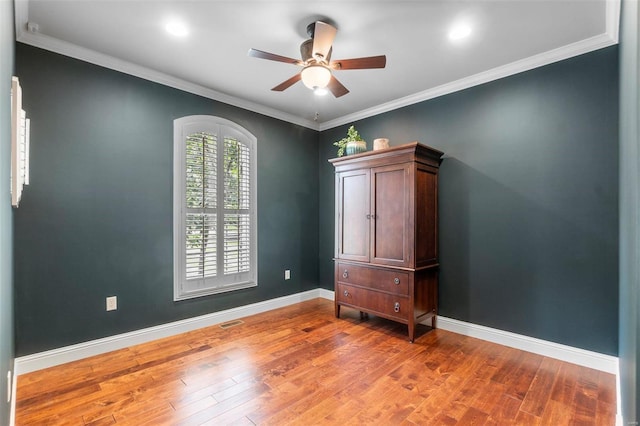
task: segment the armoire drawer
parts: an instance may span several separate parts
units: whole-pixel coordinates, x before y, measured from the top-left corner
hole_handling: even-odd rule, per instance
[[[338,267],[336,281],[347,284],[361,286],[386,292],[407,296],[409,293],[409,273],[392,270],[387,270],[345,263],[338,263]]]
[[[393,317],[407,321],[411,311],[409,298],[404,296],[394,295],[352,286],[342,284],[338,284],[336,297],[338,302],[368,311],[389,317]]]

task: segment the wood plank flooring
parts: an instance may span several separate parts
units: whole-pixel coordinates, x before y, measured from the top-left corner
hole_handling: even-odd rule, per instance
[[[615,379],[613,375],[444,331],[419,327],[414,345],[407,341],[405,326],[374,317],[363,322],[357,311],[343,308],[342,320],[334,318],[332,301],[318,299],[242,319],[243,323],[225,329],[215,326],[20,376],[18,380],[16,425],[25,425],[279,425],[352,424],[383,425],[615,425]]]

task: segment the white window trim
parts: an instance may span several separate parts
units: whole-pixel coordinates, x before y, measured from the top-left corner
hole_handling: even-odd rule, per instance
[[[219,117],[204,115],[185,116],[174,121],[173,216],[174,287],[174,301],[183,300],[257,286],[257,159],[257,140],[255,136],[242,127],[231,121]],[[240,140],[247,143],[250,153],[250,219],[251,223],[250,246],[250,266],[249,279],[243,281],[192,290],[185,286],[186,276],[185,269],[186,249],[185,245],[186,185],[185,143],[187,136],[197,132],[206,132],[214,134],[220,139],[223,132],[232,134]]]

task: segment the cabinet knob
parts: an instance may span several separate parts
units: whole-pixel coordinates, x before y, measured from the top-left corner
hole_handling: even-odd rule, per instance
[[[342,277],[346,279],[347,277],[348,279],[348,270],[345,270],[342,275]]]
[[[349,292],[346,290],[344,290],[344,296],[347,297],[349,296]]]
[[[367,214],[366,217],[367,219],[371,219],[371,214]]]
[[[396,277],[395,279],[394,277],[394,283],[397,285],[399,285],[400,281],[400,279]]]
[[[400,306],[399,302],[396,302],[394,306],[394,310],[396,313],[400,311]]]

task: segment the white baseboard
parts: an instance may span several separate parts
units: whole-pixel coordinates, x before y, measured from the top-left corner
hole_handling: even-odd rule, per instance
[[[319,297],[332,301],[334,301],[335,295],[334,291],[333,290],[329,290],[322,288],[319,289],[319,293],[320,291]]]
[[[564,361],[594,369],[616,375],[618,371],[618,358],[616,357],[530,337],[492,328],[461,321],[445,317],[437,316],[437,327],[449,331],[507,346]]]
[[[448,318],[441,316],[437,316],[437,327],[449,331],[526,351],[606,372],[617,376],[619,370],[617,357],[581,349],[510,332]],[[334,292],[322,289],[322,297],[334,301]]]
[[[594,369],[615,375],[616,379],[616,426],[622,426],[621,397],[619,363],[619,358],[612,356],[539,339],[457,320],[445,317],[437,316],[437,327],[449,331],[533,353]]]
[[[10,406],[10,415],[9,426],[15,426],[16,405],[17,395],[16,396],[17,388],[17,375],[15,372],[15,359],[14,361],[12,381],[12,386]]]
[[[319,297],[334,301],[334,292],[321,288],[308,291],[209,314],[82,343],[16,358],[14,366],[14,378],[22,374],[131,346],[240,318],[264,312]],[[618,358],[611,356],[509,332],[439,316],[437,322],[439,328],[449,331],[557,359],[617,375],[618,371]]]
[[[15,412],[17,379],[19,375],[123,348],[217,324],[260,313],[319,297],[334,301],[334,291],[320,288],[304,292],[252,304],[144,329],[21,357],[14,359],[13,385],[10,419],[10,426],[15,425]],[[538,339],[501,330],[465,322],[445,317],[437,316],[438,328],[568,362],[616,375],[618,408],[617,425],[621,421],[620,410],[619,365],[618,358],[611,356]]]
[[[319,297],[328,298],[325,289],[316,289],[308,291],[209,314],[121,334],[42,352],[16,358],[14,365],[14,378],[19,375],[108,352],[166,337],[264,312]],[[330,296],[333,301],[333,291]]]

